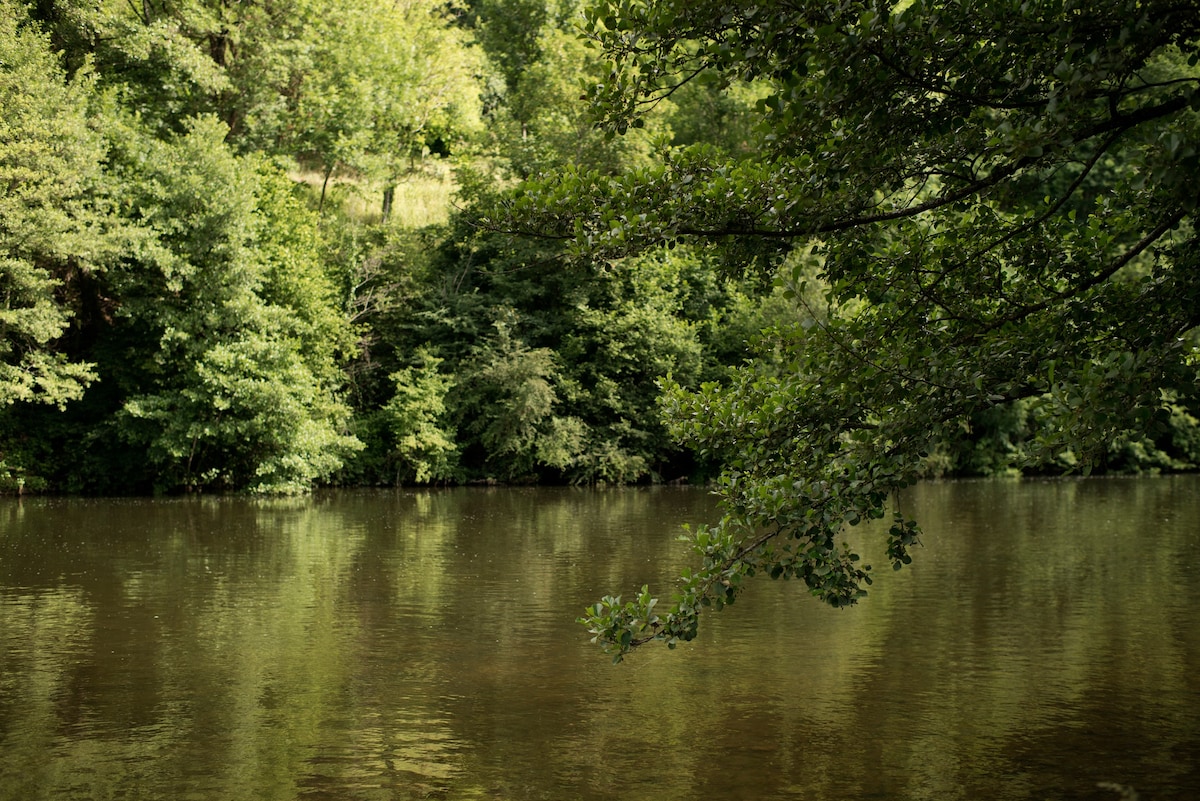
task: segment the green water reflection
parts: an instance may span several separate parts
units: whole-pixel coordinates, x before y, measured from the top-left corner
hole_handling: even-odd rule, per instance
[[[680,522],[711,518],[713,501],[701,490],[463,490],[423,493],[342,493],[301,500],[186,499],[161,501],[9,500],[0,503],[0,799],[640,799],[1115,799],[1094,786],[1101,780],[1135,785],[1147,801],[1200,798],[1200,601],[1195,590],[1200,549],[1200,477],[1034,483],[932,483],[913,488],[903,503],[926,524],[925,546],[911,570],[881,576],[867,602],[851,610],[831,610],[805,598],[800,584],[761,582],[740,605],[712,618],[702,638],[673,652],[656,647],[613,669],[572,622],[583,606],[605,592],[649,583],[664,589],[688,556],[675,540]],[[882,551],[872,532],[855,532],[869,555]]]

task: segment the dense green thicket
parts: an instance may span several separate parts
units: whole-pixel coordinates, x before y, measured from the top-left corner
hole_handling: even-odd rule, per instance
[[[574,268],[558,249],[480,233],[457,216],[446,225],[415,231],[394,223],[395,186],[448,159],[462,166],[460,204],[469,205],[509,180],[573,163],[615,174],[644,163],[680,115],[659,114],[650,131],[615,141],[595,129],[578,100],[578,82],[601,66],[576,37],[574,5],[284,1],[233,5],[207,0],[139,4],[4,1],[1,88],[6,113],[0,157],[9,179],[2,194],[6,305],[0,450],[6,486],[103,493],[196,490],[300,491],[322,482],[383,484],[459,481],[622,482],[682,478],[699,466],[670,440],[656,410],[657,381],[668,373],[689,386],[740,358],[738,336],[759,328],[758,289],[722,276],[711,260],[685,251]]]
[[[416,470],[428,469],[424,479],[576,482],[622,482],[686,478],[698,465],[671,442],[657,412],[658,382],[667,374],[691,386],[722,374],[724,365],[740,360],[742,341],[731,341],[756,330],[765,315],[795,313],[794,306],[777,297],[765,310],[759,294],[737,282],[720,278],[717,269],[698,254],[679,251],[581,267],[568,263],[556,248],[464,231],[447,235],[438,242],[393,242],[380,260],[399,259],[414,281],[407,297],[373,313],[371,357],[356,364],[355,389],[364,412],[357,431],[370,448],[348,471],[347,479],[373,482],[414,479]],[[411,418],[423,414],[430,443],[454,442],[454,451],[436,444],[437,460],[414,456]],[[419,253],[417,269],[403,257]]]
[[[747,455],[741,449],[688,434],[679,421],[698,412],[686,392],[772,381],[805,363],[846,370],[850,389],[881,378],[829,354],[816,335],[853,324],[905,330],[906,312],[931,293],[970,312],[969,281],[953,271],[912,288],[901,279],[911,263],[941,264],[952,255],[934,220],[878,240],[833,232],[838,213],[869,214],[900,196],[935,199],[962,178],[949,166],[920,183],[889,166],[879,140],[821,128],[818,146],[794,115],[799,100],[840,109],[848,90],[813,99],[799,66],[752,55],[787,51],[754,38],[787,18],[765,6],[757,19],[708,3],[677,12],[622,3],[600,17],[570,0],[470,0],[466,2],[125,0],[0,0],[0,484],[2,488],[105,493],[216,491],[298,492],[323,484],[486,482],[614,483],[705,479]],[[904,472],[908,475],[1058,472],[1087,464],[1114,470],[1193,469],[1200,461],[1196,395],[1136,359],[1111,365],[1162,399],[1148,422],[1113,416],[1084,453],[1048,445],[1072,434],[1059,407],[1075,403],[1085,427],[1112,408],[1097,395],[1068,396],[1052,380],[947,414]],[[1106,233],[1107,246],[1085,227],[1102,177],[1141,171],[1163,184],[1161,160],[1113,144],[1119,128],[1098,131],[1102,147],[1033,169],[1054,130],[1012,119],[1004,144],[1022,166],[987,207],[954,206],[966,235],[1004,236],[1006,220],[1046,223],[1023,205],[1027,196],[1046,196],[1078,217],[1043,233],[1074,252],[1126,244],[1141,231],[1134,222]],[[400,188],[452,174],[457,204],[443,224],[410,226]],[[970,356],[930,335],[925,356],[959,377],[971,369],[985,387],[1006,360],[986,350]],[[1183,57],[1158,54],[1139,75],[1147,108],[1188,79]],[[895,131],[920,168],[935,150],[906,136],[929,120],[919,102],[869,131]],[[488,210],[516,206],[522,226],[536,216],[538,237],[512,237]],[[1154,278],[1164,258],[1145,252],[1122,267],[1121,279]],[[767,231],[774,222],[820,228],[828,241],[811,248],[797,230]],[[586,85],[622,135],[599,128],[580,87]],[[829,257],[838,235],[875,264]],[[917,41],[936,53],[943,37],[971,37],[939,27]],[[1178,161],[1188,152],[1187,138],[1153,145]],[[871,73],[851,84],[870,98],[884,92]],[[999,254],[985,275],[1002,282],[1010,255]],[[931,129],[952,139],[959,119],[949,113]],[[616,34],[646,27],[645,52]],[[634,96],[651,101],[633,117],[621,103]],[[883,190],[859,179],[873,169],[889,181]],[[849,45],[827,58],[863,59]],[[656,62],[689,78],[671,84]],[[923,231],[924,250],[907,249],[914,231]],[[824,188],[814,207],[803,180]],[[803,144],[810,161],[783,163]],[[872,342],[852,326],[837,336]]]

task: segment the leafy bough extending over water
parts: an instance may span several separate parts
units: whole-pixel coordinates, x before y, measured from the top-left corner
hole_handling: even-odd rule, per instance
[[[664,640],[670,649],[697,636],[700,612],[705,607],[720,608],[733,604],[742,589],[744,580],[762,571],[774,578],[802,578],[813,594],[834,606],[847,606],[866,594],[862,584],[871,584],[870,565],[858,566],[861,557],[844,542],[839,550],[833,542],[840,523],[821,522],[798,526],[789,532],[791,539],[783,539],[783,527],[741,540],[735,531],[736,522],[729,516],[715,526],[700,525],[694,532],[690,528],[683,538],[703,560],[699,572],[683,571],[680,591],[672,608],[662,618],[654,611],[658,603],[645,584],[635,600],[622,604],[620,597],[606,596],[587,610],[587,615],[579,619],[619,663],[630,649],[654,640]],[[907,548],[918,543],[918,525],[898,515],[889,535],[889,552],[896,570],[911,561]],[[825,519],[828,506],[817,503],[807,508],[823,512],[816,516]],[[873,508],[868,517],[882,517],[883,509]]]
[[[695,393],[668,381],[662,406],[676,438],[703,453],[721,453],[727,468],[717,483],[727,512],[717,524],[689,528],[683,537],[701,560],[697,570],[684,572],[674,605],[663,613],[646,586],[633,601],[605,596],[580,620],[619,662],[630,649],[652,640],[665,640],[669,646],[696,637],[701,610],[734,604],[747,579],[760,574],[803,581],[812,595],[835,607],[850,606],[866,595],[871,569],[849,545],[837,542],[846,527],[891,516],[886,555],[895,570],[911,562],[910,547],[919,544],[920,527],[900,511],[896,494],[918,476],[923,454],[917,447],[930,439],[929,410],[942,401],[938,393],[928,393],[920,411],[891,410],[893,414],[865,413],[852,398],[863,398],[848,382],[876,380],[877,375],[843,357],[840,381],[835,354],[819,351],[811,341],[798,356],[810,362],[807,369],[794,363],[768,377],[746,370],[727,386],[708,384]],[[808,371],[819,352],[825,357],[819,382]]]
[[[722,460],[723,520],[687,535],[703,564],[685,577],[674,607],[663,613],[647,589],[627,603],[609,596],[587,610],[582,622],[618,660],[643,641],[692,639],[701,609],[733,603],[747,578],[760,574],[801,578],[815,595],[837,606],[855,603],[871,580],[867,567],[837,540],[847,525],[895,514],[886,552],[895,567],[906,563],[920,530],[896,510],[896,494],[921,475],[925,457],[982,412],[1017,402],[1034,406],[1045,423],[1027,453],[1030,461],[1088,468],[1123,431],[1155,435],[1175,401],[1199,408],[1200,244],[1192,221],[1200,200],[1200,5],[1194,0],[1035,3],[995,0],[968,4],[922,0],[901,4],[868,0],[739,3],[608,0],[586,10],[584,32],[611,59],[611,71],[586,90],[603,125],[620,133],[691,80],[764,85],[759,138],[737,156],[699,147],[664,150],[659,165],[613,177],[570,170],[527,182],[501,203],[478,211],[481,226],[570,241],[585,258],[611,258],[687,240],[731,253],[733,263],[762,265],[809,307],[802,323],[778,330],[726,384],[691,391],[667,381],[661,406],[677,440]]]

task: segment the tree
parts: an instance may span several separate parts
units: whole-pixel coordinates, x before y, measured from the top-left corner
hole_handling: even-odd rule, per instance
[[[465,31],[451,23],[452,4],[420,0],[397,3],[361,0],[349,5],[342,3],[312,23],[311,71],[295,74],[289,100],[290,119],[281,131],[282,143],[295,155],[323,172],[322,202],[328,182],[335,170],[344,169],[383,185],[383,217],[390,215],[396,183],[433,151],[448,152],[480,128],[480,76],[486,68],[479,49],[473,46]]]
[[[619,134],[638,125],[642,114],[696,80],[760,86],[758,139],[749,155],[696,147],[664,150],[657,165],[613,177],[573,169],[523,185],[501,206],[480,213],[480,225],[571,241],[583,258],[610,257],[687,239],[701,240],[767,272],[798,297],[823,297],[805,321],[773,331],[770,352],[728,382],[692,393],[668,384],[662,408],[679,440],[724,456],[724,519],[690,534],[703,565],[685,577],[673,608],[661,613],[645,588],[633,602],[606,596],[582,620],[617,660],[639,643],[694,638],[701,609],[733,603],[750,576],[797,577],[830,605],[850,605],[865,595],[871,570],[840,540],[847,526],[891,515],[885,556],[899,570],[921,532],[899,509],[899,491],[921,474],[925,455],[983,411],[1016,403],[1034,404],[1045,422],[1027,457],[1086,467],[1124,431],[1154,432],[1167,424],[1175,400],[1197,396],[1200,254],[1194,224],[1200,181],[1200,5],[1193,0],[906,2],[694,3],[609,0],[586,10],[585,35],[612,60],[613,70],[587,92],[603,126]]]
[[[455,383],[444,402],[458,448],[457,479],[587,484],[671,480],[708,469],[672,441],[657,413],[658,381],[669,375],[690,388],[725,373],[728,364],[741,362],[741,344],[757,327],[753,321],[794,312],[794,304],[779,297],[766,301],[753,283],[722,279],[718,264],[684,247],[573,269],[557,244],[478,233],[456,215],[450,229],[430,231],[419,237],[393,237],[362,260],[375,266],[371,284],[359,289],[369,343],[355,369],[356,405],[362,412],[359,436],[369,447],[347,468],[348,479],[387,483],[404,474],[391,468],[393,441],[375,412],[391,406],[402,385],[380,379],[397,371],[415,380],[425,368],[411,356],[424,350],[441,360],[439,371]],[[391,303],[375,304],[376,291],[385,287]]]
[[[518,177],[524,178],[567,165],[614,174],[631,165],[645,164],[652,150],[653,138],[667,134],[662,114],[655,114],[643,128],[622,138],[607,137],[596,129],[587,111],[578,104],[579,85],[586,77],[602,74],[603,64],[573,33],[548,25],[537,38],[541,58],[526,67],[517,86],[507,95],[506,112],[494,132],[503,137],[496,148],[507,160]]]
[[[0,416],[7,417],[13,404],[49,404],[60,409],[79,398],[96,377],[93,365],[66,352],[62,344],[75,313],[72,301],[81,282],[87,281],[112,253],[112,242],[106,231],[105,202],[99,187],[100,138],[89,124],[92,76],[78,73],[70,82],[64,77],[44,35],[28,26],[23,9],[9,0],[0,1],[0,124]],[[0,474],[7,482],[10,472],[22,472],[24,467],[11,452],[12,441],[8,437],[0,456]],[[14,432],[14,439],[25,438],[28,432]]]
[[[390,376],[397,392],[382,409],[385,423],[394,442],[391,454],[395,462],[396,483],[407,481],[421,484],[454,477],[454,458],[456,450],[453,430],[447,430],[444,420],[446,413],[445,400],[454,385],[452,380],[437,371],[441,360],[420,349],[416,354],[420,366],[403,368]]]
[[[43,0],[34,11],[63,51],[63,62],[74,66],[93,60],[101,86],[115,90],[123,107],[137,111],[145,124],[160,135],[184,133],[188,118],[214,113],[227,125],[229,142],[240,153],[259,152],[295,158],[323,173],[323,192],[336,169],[385,185],[385,218],[394,184],[431,150],[447,150],[479,129],[480,79],[486,65],[466,31],[453,23],[457,5],[430,0],[330,2],[326,0],[263,0],[241,3],[217,0],[130,3],[123,0]]]
[[[119,0],[45,0],[28,4],[30,17],[43,25],[65,68],[71,71],[92,64],[100,89],[114,92],[123,106],[138,113],[146,126],[160,133],[181,132],[183,120],[197,114],[215,112],[217,98],[233,94],[225,63],[239,34],[233,9],[219,0],[188,0],[160,3],[132,3]]]
[[[544,58],[540,40],[547,28],[565,28],[568,20],[578,9],[576,0],[467,0],[468,20],[488,58],[495,66],[508,91],[514,91],[522,81],[528,68]]]
[[[481,51],[463,29],[453,24],[451,16],[457,9],[456,5],[439,2],[390,3],[380,10],[371,30],[362,32],[369,43],[370,73],[364,68],[372,87],[369,147],[365,156],[357,166],[383,185],[382,218],[386,222],[392,210],[396,185],[403,176],[415,172],[430,155],[444,156],[463,151],[465,143],[482,132],[481,88],[489,68]]]
[[[341,313],[335,289],[317,258],[321,247],[317,220],[292,193],[291,183],[259,158],[235,156],[224,142],[229,129],[213,117],[193,119],[186,134],[164,142],[110,119],[114,141],[108,160],[123,192],[131,231],[127,251],[105,278],[109,294],[118,300],[114,323],[95,346],[114,409],[110,420],[89,438],[116,453],[124,444],[143,456],[128,489],[180,490],[231,489],[264,492],[301,492],[340,468],[343,457],[361,447],[345,430],[350,411],[336,394],[342,379],[339,361],[351,348],[351,329]]]

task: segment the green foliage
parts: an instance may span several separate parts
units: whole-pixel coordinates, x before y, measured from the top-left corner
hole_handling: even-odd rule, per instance
[[[480,81],[487,68],[466,32],[454,23],[455,3],[295,0],[267,4],[188,0],[168,4],[58,0],[38,4],[38,12],[65,50],[64,59],[69,65],[94,60],[101,86],[113,90],[121,103],[159,136],[184,133],[189,118],[212,113],[228,126],[230,143],[241,152],[260,151],[316,167],[327,180],[338,169],[388,188],[432,150],[446,154],[480,129]]]
[[[320,481],[384,484],[484,480],[603,483],[697,478],[724,464],[729,517],[704,533],[704,568],[685,588],[682,606],[650,623],[611,618],[633,640],[694,632],[695,610],[735,599],[744,578],[757,572],[802,579],[815,594],[839,606],[860,597],[868,571],[837,543],[843,524],[893,514],[892,492],[920,475],[1098,469],[1129,471],[1191,469],[1197,459],[1195,200],[1196,23],[1171,4],[1118,3],[1115,7],[848,3],[766,4],[603,2],[581,14],[574,0],[476,0],[460,3],[300,0],[270,3],[0,2],[0,483],[98,492],[203,489],[302,490]],[[460,208],[444,226],[402,231],[399,184],[433,162],[446,173],[486,139],[492,150],[455,174]],[[382,218],[325,201],[330,184],[358,199],[383,191]],[[901,566],[917,534],[901,517],[886,555]],[[316,217],[283,170],[323,183]],[[509,175],[530,179],[505,196]]]
[[[0,409],[19,402],[47,403],[60,407],[79,397],[96,376],[92,366],[58,351],[54,344],[66,331],[73,311],[63,298],[70,293],[69,283],[97,267],[110,249],[100,224],[102,200],[97,185],[100,141],[89,126],[87,109],[92,81],[84,74],[67,83],[49,51],[46,38],[22,25],[22,9],[9,0],[0,5],[0,108],[5,109],[0,124]]]
[[[1195,350],[1187,335],[1200,323],[1200,275],[1194,226],[1200,131],[1199,15],[1193,4],[1128,2],[1096,4],[813,2],[748,6],[615,0],[586,8],[584,31],[613,64],[587,92],[605,127],[621,135],[694,80],[759,88],[757,139],[746,150],[695,146],[666,151],[657,164],[615,175],[575,168],[524,183],[503,202],[479,210],[479,224],[564,242],[583,258],[613,258],[666,243],[696,238],[775,277],[808,310],[807,326],[780,327],[763,358],[722,385],[669,387],[663,406],[680,440],[724,459],[725,519],[693,536],[705,564],[686,580],[672,610],[652,612],[648,602],[602,601],[584,621],[619,656],[646,639],[690,639],[701,607],[729,603],[753,573],[802,577],[814,594],[838,606],[861,597],[870,574],[835,542],[845,525],[896,513],[897,493],[928,468],[928,456],[1001,407],[1036,408],[1038,424],[1013,448],[1016,465],[1103,464],[1113,442],[1169,427],[1171,399],[1196,398]],[[905,564],[917,530],[902,516],[888,535],[887,556],[896,567]],[[817,267],[822,296],[813,299],[809,272],[783,257],[791,248],[805,251]]]
[[[344,321],[334,313],[336,300],[313,255],[317,222],[251,161],[232,156],[224,146],[225,126],[203,118],[181,139],[168,143],[134,141],[131,145],[153,156],[144,162],[125,154],[130,204],[146,240],[136,259],[116,276],[129,326],[157,336],[157,347],[146,362],[147,371],[117,417],[123,438],[146,446],[158,473],[157,482],[166,486],[251,488],[260,491],[297,491],[332,473],[357,443],[342,433],[349,411],[332,395],[339,378],[336,362],[339,338],[345,346]]]
[[[507,106],[490,110],[509,163],[522,173],[577,160],[611,173],[649,158],[652,136],[614,140],[595,130],[576,105],[578,81],[605,68],[569,34],[573,3],[518,9],[535,23],[521,41],[504,42],[501,4],[478,4],[476,25],[459,25],[462,10],[440,4],[361,2],[346,16],[315,0],[233,6],[200,0],[165,5],[59,0],[31,10],[48,34],[21,33],[23,70],[8,86],[10,115],[7,163],[35,174],[10,201],[6,361],[13,370],[10,402],[44,399],[57,413],[19,407],[3,421],[6,463],[16,476],[28,465],[54,488],[106,492],[242,489],[293,491],[330,479],[388,483],[483,479],[621,482],[687,474],[693,466],[670,441],[656,413],[657,381],[669,372],[687,384],[721,371],[707,348],[737,349],[718,329],[730,303],[753,304],[718,280],[714,264],[678,253],[577,271],[553,248],[509,248],[457,221],[449,232],[403,233],[330,213],[321,228],[278,172],[253,153],[290,158],[385,190],[429,154],[462,150],[480,126],[480,97],[491,79],[472,32],[511,68]],[[357,411],[353,426],[338,388],[344,383]],[[339,468],[358,446],[350,427],[367,442],[361,457]],[[464,173],[464,203],[482,196]],[[36,156],[35,142],[67,144]],[[5,6],[14,27],[25,10]]]
[[[318,239],[316,219],[291,196],[285,184],[264,165],[232,154],[225,145],[226,127],[210,117],[193,120],[186,134],[166,142],[148,137],[131,123],[109,119],[112,142],[108,157],[113,179],[121,185],[126,242],[125,255],[103,275],[103,293],[119,299],[112,323],[98,333],[92,350],[106,385],[89,406],[99,414],[111,414],[111,422],[90,434],[93,451],[145,453],[141,471],[119,473],[126,486],[111,486],[96,476],[71,480],[98,490],[248,489],[263,492],[296,492],[331,474],[358,443],[343,433],[349,410],[335,397],[339,352],[351,342],[332,287],[314,256]]]
[[[337,167],[375,178],[389,187],[434,147],[446,153],[460,140],[478,131],[481,124],[479,87],[475,77],[487,69],[462,29],[449,25],[447,4],[426,2],[396,4],[362,0],[349,8],[328,9],[305,30],[312,43],[311,69],[294,76],[286,123],[279,131],[279,147],[316,165],[328,176]]]
[[[199,0],[167,4],[136,4],[110,0],[83,3],[78,0],[50,0],[31,4],[30,14],[44,24],[65,65],[72,70],[93,62],[99,86],[118,95],[123,106],[140,115],[145,125],[159,133],[180,132],[182,121],[191,115],[216,111],[214,101],[232,88],[221,54],[231,47],[230,10],[216,3]]]
[[[369,328],[380,340],[371,347],[371,357],[389,371],[408,364],[406,355],[425,347],[444,361],[441,368],[458,382],[447,405],[454,422],[465,479],[523,480],[618,483],[685,477],[698,467],[670,438],[658,415],[659,382],[668,375],[691,387],[705,376],[723,374],[720,360],[744,347],[727,321],[759,316],[755,290],[719,276],[717,264],[687,249],[665,250],[605,265],[584,265],[567,262],[556,248],[452,229],[437,250],[421,239],[414,243],[417,252],[393,253],[389,282],[398,287],[407,275],[416,282],[392,295],[409,295],[403,303],[374,314]],[[362,401],[369,406],[387,402],[376,388]]]
[[[672,132],[672,143],[678,146],[706,144],[731,153],[747,153],[757,142],[756,128],[758,120],[756,105],[766,92],[761,87],[751,83],[737,82],[727,85],[717,73],[705,73],[684,85],[670,97],[670,106],[666,108],[667,122]]]
[[[519,82],[508,93],[504,109],[496,114],[498,124],[493,127],[494,149],[517,177],[526,178],[547,170],[573,165],[581,169],[593,169],[605,174],[616,174],[629,167],[647,164],[658,140],[671,136],[663,113],[650,117],[643,126],[629,136],[616,139],[596,129],[593,119],[578,101],[580,86],[607,68],[573,31],[548,24],[537,37],[537,59],[525,66]]]
[[[508,91],[513,91],[524,81],[530,67],[543,59],[542,36],[547,29],[568,30],[570,18],[577,9],[577,0],[475,0],[467,4],[472,10],[472,25],[477,31],[476,36],[491,62],[495,64],[502,75]]]
[[[486,453],[485,470],[493,477],[508,481],[529,478],[537,465],[560,468],[567,467],[575,453],[579,426],[554,414],[558,399],[555,386],[560,379],[553,352],[547,348],[531,348],[513,337],[505,321],[498,321],[493,334],[473,352],[464,385],[455,402],[459,418],[470,417],[461,424],[475,437]]]
[[[389,433],[394,442],[394,458],[397,465],[395,483],[426,483],[450,479],[455,475],[453,458],[457,450],[453,430],[446,427],[446,396],[454,387],[453,380],[437,371],[441,360],[423,351],[417,351],[418,366],[405,368],[391,375],[390,380],[395,384],[395,393],[383,409]]]
[[[347,472],[343,480],[390,484],[397,475],[387,455],[394,446],[375,413],[389,403],[396,387],[384,377],[416,366],[412,354],[423,351],[442,360],[439,370],[456,384],[447,401],[447,414],[458,446],[458,479],[590,483],[672,480],[705,471],[671,440],[658,415],[659,382],[669,374],[690,387],[704,378],[722,375],[728,360],[740,360],[745,341],[762,320],[796,311],[780,298],[763,307],[758,289],[720,275],[717,263],[683,247],[601,265],[581,265],[566,260],[557,248],[475,232],[458,220],[450,230],[407,234],[383,228],[357,245],[358,278],[348,278],[364,335],[362,352],[351,368],[356,406],[365,417],[359,431],[369,447]]]
[[[976,413],[945,441],[937,446],[926,461],[924,474],[937,476],[950,475],[982,476],[1044,474],[1054,475],[1080,467],[1077,455],[1069,448],[1055,452],[1050,460],[1038,455],[1039,443],[1055,435],[1059,422],[1048,397],[1038,397],[1019,400],[985,409]],[[1118,432],[1106,446],[1094,454],[1096,470],[1111,473],[1149,473],[1196,470],[1200,465],[1200,422],[1189,405],[1179,402],[1174,392],[1163,397],[1164,412],[1141,429]]]

